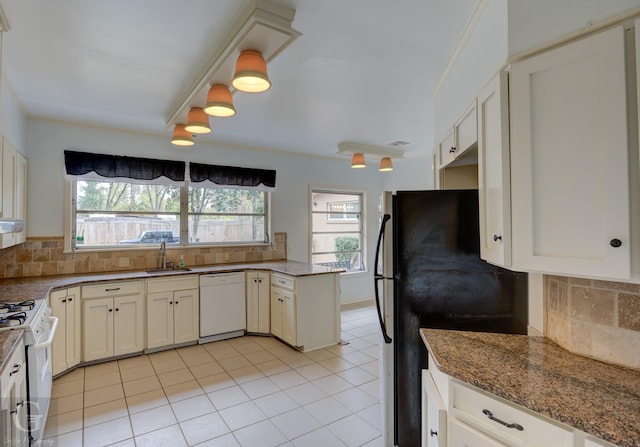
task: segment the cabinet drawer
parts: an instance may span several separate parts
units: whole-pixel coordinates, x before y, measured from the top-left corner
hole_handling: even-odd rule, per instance
[[[86,286],[82,286],[82,299],[95,298],[142,294],[142,281],[121,281],[123,282],[105,283]]]
[[[521,409],[478,391],[472,389],[459,383],[451,381],[451,407],[455,416],[467,421],[471,424],[486,432],[512,442],[529,446],[536,446],[545,447],[549,446],[562,447],[573,447],[573,432],[568,428],[562,427],[551,421],[531,414]],[[514,424],[511,428],[504,424]]]
[[[285,276],[277,274],[273,274],[271,280],[271,285],[290,290],[294,290],[295,286],[295,280],[293,277]]]
[[[15,379],[17,372],[26,367],[24,360],[24,344],[22,339],[17,345],[10,359],[5,362],[5,367],[0,373],[0,391],[4,397],[5,393],[10,389]]]
[[[154,293],[168,291],[196,289],[198,289],[198,275],[189,275],[187,276],[183,276],[171,278],[153,279],[147,280],[147,293]]]

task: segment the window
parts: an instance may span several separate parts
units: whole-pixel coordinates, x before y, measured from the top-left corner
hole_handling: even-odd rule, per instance
[[[266,201],[266,192],[255,190],[209,188],[198,187],[189,187],[188,213],[189,243],[251,242],[265,242],[266,227],[265,223]]]
[[[269,192],[250,189],[225,189],[221,188],[147,184],[143,185],[124,182],[110,182],[86,180],[72,181],[72,193],[76,195],[72,207],[71,232],[78,249],[131,246],[159,245],[163,240],[168,244],[176,245],[246,243],[268,243],[267,215]],[[182,194],[187,200],[181,202]]]
[[[311,263],[346,268],[348,272],[364,271],[363,252],[363,193],[317,189],[312,189],[311,196],[311,216],[312,226],[311,249]]]
[[[327,204],[327,208],[329,212],[327,217],[329,221],[353,221],[357,220],[359,212],[359,202],[332,202]]]

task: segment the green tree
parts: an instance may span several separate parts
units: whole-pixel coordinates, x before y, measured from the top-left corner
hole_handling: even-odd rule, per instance
[[[339,262],[349,261],[349,265],[348,268],[351,268],[358,258],[359,254],[359,239],[354,236],[338,236],[335,240],[336,260]]]

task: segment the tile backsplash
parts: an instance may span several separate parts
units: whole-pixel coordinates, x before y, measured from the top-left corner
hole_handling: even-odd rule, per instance
[[[158,248],[146,249],[107,251],[64,253],[63,249],[64,243],[63,237],[40,237],[36,238],[28,238],[26,242],[0,251],[0,278],[12,278],[105,272],[118,272],[158,268],[160,264],[160,254]],[[181,255],[184,255],[185,266],[197,266],[232,263],[255,262],[286,259],[287,233],[275,233],[272,245],[254,245],[227,247],[167,247],[167,260],[178,263]]]
[[[603,361],[633,368],[640,369],[640,284],[634,284],[544,275],[544,283],[545,335],[569,351]]]

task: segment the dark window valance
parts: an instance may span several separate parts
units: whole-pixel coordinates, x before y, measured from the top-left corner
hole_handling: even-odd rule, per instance
[[[259,169],[248,168],[190,163],[190,179],[192,183],[199,183],[206,182],[211,183],[217,186],[242,187],[247,188],[252,187],[260,189],[271,189],[275,188],[276,178],[276,171]]]
[[[112,155],[96,154],[64,150],[66,174],[76,179],[85,179],[109,181],[121,180],[146,183],[151,182],[183,183],[185,179],[185,162]]]

